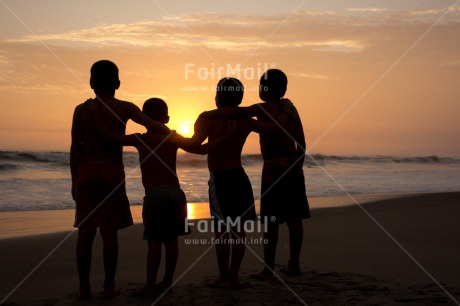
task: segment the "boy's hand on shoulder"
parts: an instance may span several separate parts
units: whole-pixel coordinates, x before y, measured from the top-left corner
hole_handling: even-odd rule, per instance
[[[95,99],[89,98],[91,99],[87,99],[84,103],[85,107],[92,113],[94,113],[98,111],[99,100],[98,102],[97,99]]]
[[[282,100],[281,98],[282,106],[283,104],[282,112],[285,112],[287,114],[291,114],[291,113],[294,108],[294,106],[292,102],[288,99],[287,98],[283,98]]]
[[[209,117],[209,112],[207,111],[202,112],[199,116],[198,119],[205,120],[209,119],[210,115]]]

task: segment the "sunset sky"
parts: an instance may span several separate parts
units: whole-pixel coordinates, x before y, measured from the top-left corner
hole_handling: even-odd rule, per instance
[[[140,107],[149,97],[161,97],[168,103],[171,120],[170,127],[176,129],[189,127],[201,112],[214,108],[215,86],[219,79],[218,70],[225,71],[220,77],[229,76],[238,77],[246,87],[243,106],[259,102],[257,90],[258,79],[265,69],[275,67],[283,70],[289,77],[287,96],[296,105],[303,121],[309,152],[331,154],[371,154],[460,156],[460,1],[357,1],[260,1],[120,1],[0,0],[0,150],[68,150],[70,143],[70,127],[74,107],[94,95],[89,85],[89,69],[96,60],[105,59],[113,60],[120,69],[121,86],[117,94],[118,98],[132,101]],[[252,135],[246,145],[245,153],[259,153],[258,136]],[[139,132],[145,130],[130,122],[127,133]]]

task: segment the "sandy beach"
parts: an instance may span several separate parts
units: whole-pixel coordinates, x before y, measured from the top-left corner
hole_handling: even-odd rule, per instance
[[[248,245],[241,272],[241,279],[246,288],[237,290],[212,289],[205,285],[218,274],[213,245],[201,243],[211,241],[212,234],[197,232],[180,239],[180,254],[175,276],[176,282],[173,292],[160,298],[134,298],[129,295],[145,281],[145,268],[146,244],[141,239],[143,226],[139,224],[119,232],[120,253],[116,284],[123,291],[115,300],[106,301],[96,294],[91,301],[81,302],[74,299],[78,283],[74,252],[76,232],[70,232],[73,215],[73,211],[56,211],[0,213],[2,232],[0,243],[1,254],[0,299],[7,305],[150,305],[154,303],[161,305],[303,305],[456,305],[460,299],[460,267],[457,262],[460,257],[459,225],[457,217],[460,213],[460,192],[454,193],[424,194],[394,197],[364,204],[312,210],[312,218],[304,221],[305,236],[301,259],[301,267],[304,273],[300,276],[285,276],[279,273],[279,278],[269,282],[262,282],[251,279],[248,275],[261,269],[262,247],[261,243]],[[103,274],[101,240],[97,237],[94,245],[92,275],[93,291],[97,292],[102,289]],[[288,243],[286,227],[281,226],[276,272],[288,261]],[[32,224],[43,223],[48,218],[47,229],[41,232],[34,231]],[[254,233],[247,238],[259,242],[260,234]],[[198,239],[196,244],[187,239]],[[39,269],[33,269],[44,260]]]

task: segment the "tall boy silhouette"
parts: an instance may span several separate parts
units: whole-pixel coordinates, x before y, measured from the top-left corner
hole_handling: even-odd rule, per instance
[[[88,107],[83,103],[76,107],[73,118],[71,136],[70,163],[72,182],[71,194],[76,203],[75,227],[79,229],[76,250],[77,263],[80,283],[78,295],[78,299],[90,299],[92,295],[90,277],[92,254],[92,245],[98,227],[103,240],[103,254],[105,274],[104,287],[104,298],[111,298],[117,295],[115,288],[115,275],[118,257],[118,242],[117,231],[133,224],[125,187],[125,176],[122,155],[122,146],[104,139],[96,132],[96,128]],[[115,92],[119,87],[118,68],[112,61],[102,60],[93,64],[91,68],[91,75],[90,84],[97,97],[104,105],[101,114],[109,129],[116,133],[125,133],[126,123],[130,119],[151,129],[167,133],[169,129],[145,116],[135,104],[115,99]]]

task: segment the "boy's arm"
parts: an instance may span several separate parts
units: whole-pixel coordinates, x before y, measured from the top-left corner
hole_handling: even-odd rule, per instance
[[[184,150],[190,153],[205,155],[213,151],[218,147],[232,134],[232,130],[225,135],[214,141],[203,144],[192,138],[186,138],[179,134],[174,131],[172,131],[170,135],[165,137],[165,135],[148,135],[146,138],[147,140],[152,142],[159,143],[163,142],[176,147]]]
[[[208,144],[202,144],[191,138],[186,138],[178,134],[174,131],[171,131],[171,134],[169,135],[147,134],[146,138],[149,142],[158,143],[158,144],[163,143],[180,148],[190,153],[200,154],[203,155],[207,154]]]
[[[201,116],[206,119],[219,118],[228,118],[228,119],[240,117],[253,117],[258,116],[260,110],[259,109],[259,105],[255,104],[254,105],[247,107],[239,107],[225,108],[217,109],[205,112],[200,115]]]
[[[205,155],[209,152],[209,143],[202,144],[198,142],[192,138],[186,138],[178,134],[176,134],[170,138],[175,144],[177,147],[182,149],[187,152],[196,154]]]
[[[177,134],[177,141],[178,147],[190,153],[192,153],[204,155],[214,151],[221,146],[224,142],[228,140],[229,137],[235,133],[237,127],[234,123],[228,130],[226,134],[222,136],[215,140],[202,144],[198,142],[192,138],[185,138]]]
[[[175,134],[172,138],[171,136],[171,141],[175,141],[175,144],[180,148],[190,153],[192,153],[204,155],[215,150],[219,147],[236,131],[237,126],[238,125],[234,124],[230,127],[225,135],[215,140],[202,144],[204,140],[208,137],[206,126],[206,118],[200,115],[196,121],[194,126],[195,134],[190,138],[185,138],[178,134]]]
[[[134,146],[138,143],[137,139],[137,135],[127,135],[119,133],[112,133],[105,123],[103,119],[102,119],[98,110],[98,103],[94,103],[93,101],[87,101],[85,104],[86,107],[88,107],[96,127],[98,134],[102,137],[114,142],[120,143],[124,146]]]
[[[206,112],[201,115],[205,118],[223,118],[246,117],[251,117],[263,115],[267,115],[276,121],[266,122],[257,121],[257,123],[252,120],[252,131],[259,133],[268,133],[276,131],[280,129],[287,124],[290,118],[290,115],[294,107],[292,103],[289,99],[283,99],[283,106],[280,112],[276,118],[272,118],[269,114],[263,107],[261,104],[255,104],[251,106],[247,107],[227,108],[222,109],[218,109]]]
[[[277,131],[283,128],[283,126],[286,126],[293,115],[295,108],[290,100],[286,99],[283,99],[283,106],[280,112],[276,118],[269,116],[272,122],[263,122],[259,120],[251,120],[251,128],[254,132],[261,133],[268,133]],[[257,105],[259,108],[260,113],[264,113],[267,115],[269,115],[267,111],[263,109],[261,105]]]
[[[75,188],[75,184],[77,172],[80,162],[82,146],[82,137],[80,128],[79,123],[79,115],[81,110],[81,106],[77,106],[74,112],[72,123],[71,134],[70,160],[70,167],[72,184],[71,188],[72,200],[76,200]]]
[[[295,129],[296,151],[297,155],[300,160],[299,161],[300,166],[303,167],[305,157],[306,149],[306,144],[304,132],[302,123],[299,115],[296,110],[295,113],[297,114],[296,118]]]
[[[135,104],[128,102],[128,108],[129,118],[135,122],[147,128],[147,130],[151,131],[155,131],[161,134],[168,134],[172,131],[169,128],[160,122],[153,120],[143,113]]]

